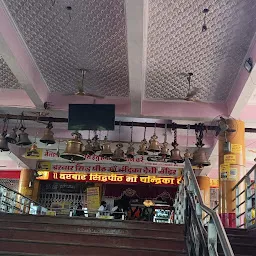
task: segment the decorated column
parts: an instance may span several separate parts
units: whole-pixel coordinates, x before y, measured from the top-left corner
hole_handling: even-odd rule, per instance
[[[19,187],[19,193],[27,197],[33,199],[31,200],[37,201],[38,197],[39,187],[39,181],[34,179],[34,171],[32,170],[26,169],[22,169],[20,174]]]
[[[201,194],[203,200],[205,205],[209,207],[210,207],[210,178],[206,176],[197,176],[196,179],[197,177],[197,182],[198,182]]]
[[[235,191],[231,190],[245,173],[245,140],[244,142],[245,129],[244,122],[239,120],[230,119],[226,121],[229,127],[234,127],[236,131],[226,133],[226,140],[222,133],[219,137],[219,213],[224,227],[236,227],[235,214],[235,209],[236,203],[234,199],[235,197]],[[230,146],[229,143],[226,142],[230,142]]]

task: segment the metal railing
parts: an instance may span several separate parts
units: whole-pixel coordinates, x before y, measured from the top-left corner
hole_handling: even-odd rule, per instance
[[[185,224],[185,231],[187,247],[189,255],[198,256],[213,256],[219,255],[217,249],[218,240],[219,240],[221,249],[225,256],[234,256],[234,253],[232,249],[224,228],[219,217],[214,210],[211,209],[204,204],[201,196],[200,189],[190,162],[189,159],[185,159],[185,163],[183,181],[179,186],[175,201],[175,224]],[[207,228],[204,226],[202,216],[203,212],[209,215],[209,220]]]
[[[236,214],[236,227],[239,228],[249,228],[256,227],[255,220],[255,214],[256,210],[255,201],[255,192],[254,192],[256,173],[256,163],[239,181],[232,189],[232,191],[235,191],[235,198],[232,199],[233,203],[235,200],[235,205],[236,205],[234,209],[232,209]]]
[[[23,214],[32,214],[37,215],[46,214],[47,209],[41,206],[41,205],[27,197],[5,186],[0,184],[0,212],[10,213]]]

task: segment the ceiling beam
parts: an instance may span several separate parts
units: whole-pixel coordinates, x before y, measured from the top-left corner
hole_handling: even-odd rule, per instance
[[[21,35],[6,6],[3,0],[0,0],[0,50],[1,54],[9,67],[20,83],[35,106],[42,108],[43,104],[47,99],[49,92],[48,88],[44,80],[34,59]]]
[[[131,102],[131,114],[136,117],[141,115],[142,107],[142,102],[144,97],[145,83],[146,62],[147,46],[147,38],[148,16],[148,0],[125,0],[126,17],[127,35],[128,55],[129,77],[130,94]]]

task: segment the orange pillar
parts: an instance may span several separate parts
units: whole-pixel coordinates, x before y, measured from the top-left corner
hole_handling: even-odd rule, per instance
[[[34,177],[34,171],[32,170],[26,169],[22,169],[20,174],[19,187],[19,193],[27,197],[33,199],[31,200],[37,201],[38,197],[39,187],[39,181],[35,180],[34,181],[33,175]]]
[[[224,147],[225,145],[225,140],[224,136],[219,136],[219,213],[224,227],[236,227],[235,214],[235,208],[236,204],[235,197],[235,191],[231,190],[245,173],[245,141],[244,137],[245,133],[245,129],[244,122],[239,120],[231,120],[227,120],[229,127],[233,127],[237,130],[233,133],[227,133],[227,139],[231,144],[231,148],[229,152],[226,151]]]
[[[206,176],[196,176],[197,180],[201,193],[203,201],[206,206],[210,207],[210,178]]]

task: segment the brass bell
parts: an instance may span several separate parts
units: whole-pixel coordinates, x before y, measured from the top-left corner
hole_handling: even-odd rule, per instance
[[[137,154],[142,155],[148,155],[147,148],[147,143],[146,139],[143,139],[140,144],[139,147],[139,151],[138,149]]]
[[[161,150],[161,148],[159,142],[157,140],[158,136],[157,138],[156,134],[152,134],[154,135],[150,137],[152,138],[149,140],[149,144],[148,151],[153,152],[160,152]]]
[[[93,149],[92,143],[93,142],[89,139],[86,140],[87,143],[84,147],[84,149],[82,153],[85,155],[93,155],[95,153]]]
[[[23,126],[22,125],[20,129],[18,129],[22,132],[18,135],[18,139],[16,145],[20,146],[24,146],[31,145],[32,143],[29,138],[27,133],[25,131],[26,128]]]
[[[166,142],[164,142],[161,148],[161,150],[159,154],[157,155],[161,156],[165,157],[165,158],[170,156],[168,147],[168,143]]]
[[[105,157],[109,157],[113,155],[113,153],[111,149],[111,143],[107,140],[107,136],[105,136],[102,147],[101,153],[100,155]]]
[[[184,155],[184,158],[188,158],[188,159],[192,160],[192,155],[187,148]]]
[[[49,122],[47,126],[43,136],[40,140],[40,142],[44,143],[48,145],[49,144],[55,144],[55,140],[53,136],[54,134],[51,130],[53,127],[51,122]]]
[[[9,151],[8,143],[6,139],[6,134],[4,131],[0,136],[0,149],[1,153],[3,151]]]
[[[67,145],[65,151],[59,156],[62,158],[72,161],[77,161],[84,160],[85,158],[85,157],[82,153],[82,147],[83,145],[81,141],[81,134],[77,132],[71,134],[75,137],[67,141]]]
[[[193,156],[192,165],[195,165],[199,167],[210,166],[211,164],[207,158],[205,150],[201,147],[200,147],[194,152]]]
[[[101,151],[101,147],[98,135],[96,133],[92,140],[93,141],[93,145],[92,145],[94,152]]]
[[[133,143],[129,143],[129,146],[128,146],[126,154],[127,158],[134,158],[135,154],[135,148],[133,147]]]
[[[16,134],[17,129],[15,128],[13,128],[11,133],[8,135],[6,137],[7,142],[11,144],[16,144],[17,142],[16,137],[17,139],[17,132]]]
[[[168,162],[179,163],[183,163],[184,161],[185,160],[181,157],[180,152],[180,150],[175,147],[171,150],[171,155],[169,160],[168,161]]]
[[[39,154],[38,149],[37,151],[38,148],[36,144],[37,143],[33,143],[30,149],[27,153],[27,156],[38,156]]]
[[[113,161],[119,162],[123,162],[127,160],[125,159],[124,155],[124,151],[122,150],[123,144],[119,143],[115,146],[117,147],[113,154],[113,155],[111,159]]]

